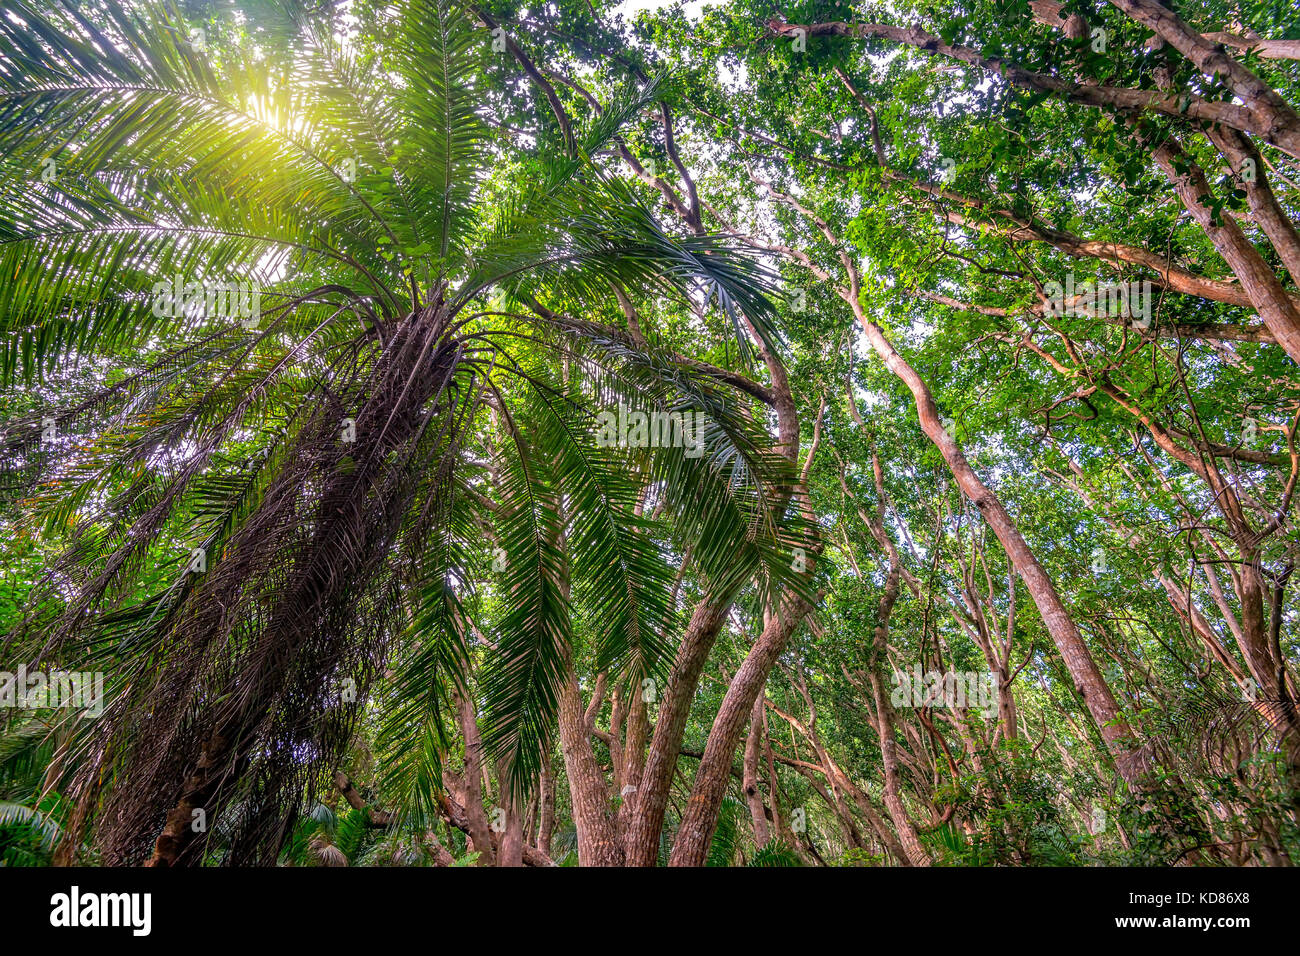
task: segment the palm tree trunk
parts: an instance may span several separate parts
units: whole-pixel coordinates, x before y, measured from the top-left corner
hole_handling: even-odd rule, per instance
[[[384,505],[377,509],[369,499],[385,479],[386,458],[417,436],[426,420],[420,412],[428,399],[454,376],[456,355],[438,355],[436,345],[447,318],[439,306],[406,317],[389,346],[355,421],[356,441],[348,455],[340,448],[318,500],[318,517],[310,546],[306,547],[265,629],[277,640],[226,708],[212,717],[212,731],[185,776],[147,866],[198,865],[201,859],[195,815],[199,810],[210,829],[221,806],[231,798],[221,784],[238,780],[249,759],[250,747],[299,663],[298,656],[321,615],[357,585],[356,578],[369,575],[404,509]],[[305,427],[308,440],[336,432],[332,411],[322,408],[315,433]],[[290,471],[279,475],[276,481],[301,483],[304,475]],[[240,546],[256,549],[256,538]],[[275,487],[265,497],[277,501]]]

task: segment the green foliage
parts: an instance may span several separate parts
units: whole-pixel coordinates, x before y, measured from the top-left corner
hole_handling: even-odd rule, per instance
[[[1294,683],[1296,367],[1215,240],[1171,193],[1152,144],[1177,143],[1176,174],[1204,171],[1212,226],[1238,228],[1292,300],[1299,276],[1256,214],[1263,181],[1291,221],[1300,205],[1295,159],[1270,130],[1243,132],[1263,180],[1234,173],[1189,104],[1239,100],[1225,76],[1210,76],[1113,5],[1066,2],[1086,28],[1073,38],[1024,0],[909,1],[874,7],[810,0],[779,11],[755,0],[641,11],[626,23],[585,2],[524,3],[95,0],[80,4],[12,0],[0,25],[0,661],[104,671],[112,706],[97,722],[52,709],[6,711],[0,741],[0,863],[45,866],[63,841],[84,860],[140,863],[180,793],[217,822],[178,862],[343,866],[443,864],[428,838],[450,819],[449,782],[482,759],[482,807],[532,813],[543,768],[554,767],[558,698],[572,678],[613,779],[635,694],[668,684],[687,620],[706,599],[728,610],[686,714],[681,750],[705,753],[732,680],[782,596],[817,600],[765,679],[758,793],[777,821],[807,823],[755,850],[738,781],[730,782],[712,829],[708,866],[895,865],[892,831],[913,826],[936,865],[1278,864],[1297,858],[1296,759],[1283,718]],[[1061,600],[1149,764],[1145,793],[1125,786],[1043,603],[1044,577]],[[875,686],[907,668],[1005,676],[990,703],[882,703]],[[1176,11],[1198,32],[1300,38],[1291,4],[1194,0]],[[697,449],[606,442],[600,416],[627,405],[653,416],[701,415]],[[1150,317],[1047,308],[1046,288],[1066,281],[1151,283]],[[256,286],[261,311],[248,322],[215,304],[159,310],[158,287],[193,282]],[[986,520],[989,502],[955,484],[953,446],[1000,501],[1043,575],[1030,581]],[[846,21],[925,31],[932,39],[821,34],[794,43],[779,23]],[[1288,103],[1300,96],[1295,70],[1232,41],[1224,48]],[[561,772],[550,849],[559,866],[578,865],[575,811]],[[902,361],[924,382],[952,442],[925,433]],[[677,775],[658,848],[665,865],[691,781]],[[326,805],[336,769],[352,771],[368,806]],[[456,867],[485,862],[458,830],[444,839]],[[1094,105],[1114,89],[1145,97],[1121,111]],[[800,442],[788,458],[773,436],[793,420]],[[877,362],[871,322],[899,353]],[[886,752],[905,816],[886,795]],[[1276,701],[1249,698],[1260,679],[1274,682]]]

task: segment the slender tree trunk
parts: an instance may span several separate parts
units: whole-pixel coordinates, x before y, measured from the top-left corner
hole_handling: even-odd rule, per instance
[[[627,866],[654,866],[658,858],[659,840],[667,808],[668,794],[676,767],[692,700],[707,658],[724,622],[729,605],[706,599],[697,607],[680,644],[659,708],[653,736],[638,791],[638,812],[632,817],[625,844]]]
[[[809,784],[826,805],[833,811],[846,845],[850,848],[866,847],[866,842],[858,829],[847,804],[841,797],[838,789],[832,784],[825,787],[812,773],[806,773],[805,778]],[[829,785],[830,776],[826,776]]]
[[[702,866],[706,859],[731,771],[731,761],[755,703],[762,691],[772,667],[793,631],[812,608],[812,604],[796,595],[788,595],[777,614],[769,615],[762,633],[732,680],[712,727],[691,795],[686,806],[670,858],[670,866]]]
[[[555,823],[555,794],[556,782],[549,753],[543,763],[541,775],[539,820],[536,843],[537,849],[547,857],[551,857],[551,844]]]
[[[452,778],[448,781],[457,792],[457,796],[464,807],[470,838],[476,851],[480,854],[477,861],[478,866],[493,866],[496,862],[491,827],[483,803],[483,791],[484,747],[477,723],[477,715],[474,703],[467,693],[458,690],[453,693],[465,751],[465,766],[459,779]]]
[[[857,315],[871,345],[892,372],[911,390],[923,431],[938,448],[963,493],[973,501],[999,541],[1037,607],[1042,620],[1095,723],[1109,747],[1122,777],[1131,787],[1147,789],[1146,760],[1126,722],[1121,717],[1119,706],[1053,583],[997,495],[986,486],[971,467],[958,443],[945,429],[929,387],[890,342],[879,327],[867,317],[858,301],[855,281],[853,291],[845,297]]]
[[[505,815],[504,828],[500,830],[498,844],[496,850],[496,864],[501,867],[524,867],[523,857],[524,847],[524,824],[520,806],[516,800],[502,792],[500,798]],[[499,767],[499,779],[503,779],[504,775]]]
[[[752,709],[748,734],[744,754],[742,783],[750,812],[756,848],[761,849],[766,845],[769,839],[769,832],[766,811],[762,795],[759,789],[758,771],[764,723],[765,706],[762,698],[756,698]]]
[[[933,861],[920,843],[919,835],[908,814],[902,798],[897,748],[890,697],[884,686],[881,669],[885,653],[890,618],[899,593],[899,569],[896,559],[891,565],[884,592],[877,607],[870,664],[868,674],[874,698],[884,781],[884,802],[909,862],[916,866],[928,866]]]
[[[906,851],[877,809],[868,794],[859,787],[838,764],[822,742],[811,715],[811,696],[804,694],[810,705],[810,723],[806,725],[795,717],[781,712],[771,705],[790,725],[802,733],[814,749],[819,763],[819,768],[830,789],[827,795],[811,776],[807,773],[808,767],[802,766],[797,767],[824,797],[829,806],[838,807],[842,801],[837,800],[840,793],[846,794],[858,808],[877,840],[881,848],[888,852],[900,865],[909,866],[912,862]],[[878,726],[874,716],[871,723]]]
[[[788,831],[781,808],[781,802],[774,756],[766,711],[763,712],[763,732],[762,739],[764,755],[766,763],[769,799],[772,818],[772,832],[776,840],[783,840]],[[791,845],[795,842],[791,839]]]

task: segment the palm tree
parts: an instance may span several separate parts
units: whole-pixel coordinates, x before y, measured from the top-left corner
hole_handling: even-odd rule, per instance
[[[227,863],[273,862],[318,783],[337,764],[367,701],[383,711],[388,796],[411,821],[436,813],[444,695],[463,683],[470,641],[492,645],[485,695],[487,745],[513,792],[523,792],[544,754],[576,613],[596,621],[600,665],[629,680],[661,670],[674,618],[669,595],[675,542],[690,541],[697,570],[719,589],[784,582],[792,538],[778,518],[791,476],[709,367],[683,363],[619,332],[574,317],[618,287],[695,298],[770,336],[762,270],[715,237],[671,238],[629,189],[593,161],[623,122],[655,99],[655,86],[629,90],[541,160],[505,152],[486,125],[484,65],[493,37],[447,0],[397,2],[357,11],[364,26],[350,30],[338,13],[287,8],[282,33],[191,23],[155,2],[47,9],[18,1],[0,21],[0,316],[7,344],[0,366],[6,382],[49,383],[78,360],[100,370],[102,388],[60,405],[47,388],[46,408],[2,432],[10,487],[35,525],[71,543],[42,581],[42,598],[3,644],[30,664],[106,670],[110,701],[101,720],[73,723],[65,763],[73,801],[67,846],[92,835],[106,862],[201,863],[208,830],[220,816]],[[663,413],[704,412],[703,450],[606,447],[595,439],[593,412],[623,400]],[[467,595],[493,592],[503,611],[481,629]],[[641,514],[647,494],[673,522],[670,534]]]

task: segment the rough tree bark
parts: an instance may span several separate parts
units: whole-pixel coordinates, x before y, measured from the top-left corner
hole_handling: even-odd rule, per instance
[[[732,759],[740,737],[774,663],[794,630],[815,605],[792,593],[786,597],[778,612],[769,615],[761,635],[732,680],[712,726],[704,754],[670,856],[669,866],[702,866],[706,859],[730,776]]]
[[[623,855],[609,811],[605,778],[596,758],[576,676],[570,663],[560,692],[558,720],[561,744],[573,807],[573,816],[577,830],[579,862],[581,866],[618,866],[623,864]]]

